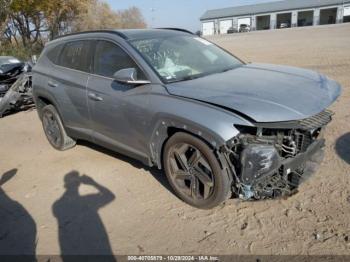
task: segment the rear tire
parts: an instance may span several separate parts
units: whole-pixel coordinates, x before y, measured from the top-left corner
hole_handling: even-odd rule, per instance
[[[53,105],[46,105],[42,110],[42,122],[44,131],[47,138],[51,145],[56,149],[62,151],[72,148],[76,145],[76,141],[72,138],[68,136],[66,132],[60,117],[57,111]]]
[[[231,180],[229,176],[221,167],[212,149],[203,141],[187,133],[180,132],[173,135],[166,143],[163,153],[163,165],[168,181],[178,197],[188,204],[197,208],[206,209],[210,209],[217,206],[227,199],[231,191]]]

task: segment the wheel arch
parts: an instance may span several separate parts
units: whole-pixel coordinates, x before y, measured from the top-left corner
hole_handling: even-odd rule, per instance
[[[42,119],[42,110],[45,106],[49,105],[53,105],[57,111],[63,121],[61,113],[59,108],[54,98],[49,95],[38,93],[40,94],[35,94],[34,99],[35,104],[37,109],[38,114],[40,119]]]
[[[188,134],[196,138],[197,138],[203,142],[211,149],[218,160],[221,167],[223,168],[224,165],[223,160],[219,154],[218,153],[216,141],[215,143],[210,143],[207,139],[209,138],[206,136],[201,136],[200,132],[195,133],[190,131],[187,129],[180,128],[171,126],[170,125],[167,129],[167,135],[166,139],[162,143],[160,152],[159,156],[160,166],[158,162],[157,163],[158,168],[161,169],[162,167],[162,158],[164,153],[164,149],[167,142],[173,135],[180,132]]]
[[[43,96],[38,96],[36,100],[36,107],[39,114],[40,120],[42,117],[42,110],[45,106],[49,105],[53,105],[53,103],[47,98]]]
[[[162,168],[162,162],[163,150],[166,143],[170,137],[179,132],[187,133],[201,140],[207,144],[213,151],[218,151],[220,147],[224,145],[228,139],[224,135],[223,133],[217,132],[212,128],[208,128],[202,125],[185,119],[177,118],[162,118],[158,123],[152,134],[150,142],[150,154],[152,162],[160,169]],[[232,124],[230,127],[232,130],[232,138],[239,133],[237,129],[236,131]]]

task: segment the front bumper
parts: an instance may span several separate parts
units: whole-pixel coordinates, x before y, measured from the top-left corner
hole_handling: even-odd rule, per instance
[[[315,141],[309,146],[309,147],[306,152],[298,154],[297,156],[293,158],[289,158],[283,161],[281,166],[284,173],[284,175],[288,175],[293,172],[294,172],[302,167],[310,161],[314,163],[319,164],[322,162],[323,158],[323,152],[322,147],[323,149],[325,145],[325,141],[324,139],[320,139]],[[310,168],[308,164],[307,167],[309,174],[313,170],[309,170]]]
[[[238,186],[241,190],[239,192],[239,197],[244,200],[253,199],[259,199],[274,198],[280,196],[287,196],[292,194],[296,191],[297,187],[313,174],[323,159],[324,147],[325,143],[325,139],[318,139],[312,143],[304,153],[300,153],[295,157],[277,161],[273,167],[268,173],[262,174],[251,172],[252,170],[246,173],[241,174],[241,178],[244,178]],[[251,158],[257,160],[256,157]],[[245,179],[249,176],[249,180]],[[259,163],[257,161],[253,164]]]
[[[318,139],[308,146],[306,151],[290,158],[282,159],[279,155],[274,146],[268,145],[270,146],[253,144],[247,146],[241,155],[241,162],[242,166],[241,171],[241,182],[245,185],[252,185],[261,180],[272,176],[277,173],[285,177],[294,172],[304,173],[305,166],[308,162],[321,162],[322,160],[319,156],[312,160],[313,156],[317,155],[325,145],[325,139]],[[321,160],[316,161],[317,158]]]

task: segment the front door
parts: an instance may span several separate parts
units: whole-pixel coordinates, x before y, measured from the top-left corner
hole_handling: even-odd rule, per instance
[[[144,74],[130,56],[120,47],[116,44],[109,41],[100,40],[96,42],[95,53],[93,67],[93,73],[89,79],[87,91],[88,103],[92,125],[94,131],[93,135],[96,143],[100,144],[128,155],[138,158],[146,157],[148,150],[144,137],[145,131],[147,125],[148,95],[151,87],[147,85],[143,86],[135,86],[119,83],[113,79],[113,74],[119,70],[127,68],[136,68],[138,72],[138,79],[146,80]]]

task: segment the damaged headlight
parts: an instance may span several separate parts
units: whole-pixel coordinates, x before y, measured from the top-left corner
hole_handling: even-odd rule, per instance
[[[252,182],[273,171],[280,167],[281,161],[278,153],[274,146],[266,145],[261,145],[254,144],[246,146],[241,155],[241,176],[243,184],[252,184]]]

